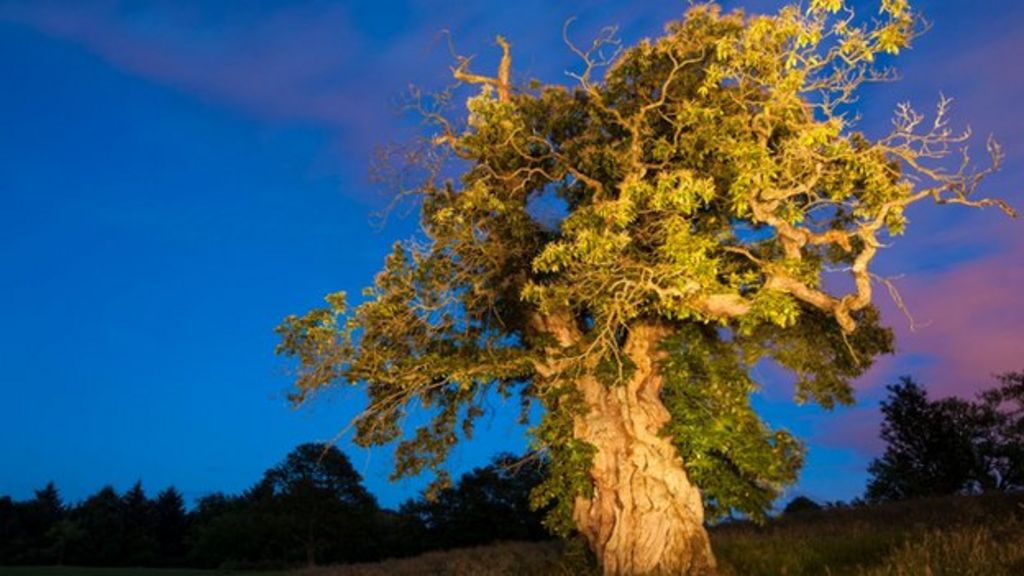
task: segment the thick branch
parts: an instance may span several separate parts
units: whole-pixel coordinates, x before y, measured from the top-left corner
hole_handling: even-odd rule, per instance
[[[510,101],[510,95],[511,85],[510,81],[511,67],[511,46],[503,36],[497,36],[496,40],[503,52],[496,77],[489,77],[471,73],[468,69],[471,61],[470,57],[457,56],[458,66],[452,68],[453,75],[457,80],[470,84],[478,84],[490,86],[496,89],[499,101],[504,102]]]

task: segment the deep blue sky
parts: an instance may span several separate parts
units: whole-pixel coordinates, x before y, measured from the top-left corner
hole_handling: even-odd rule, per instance
[[[79,500],[108,482],[121,490],[140,478],[151,492],[173,484],[191,498],[216,490],[234,492],[247,487],[298,442],[333,439],[362,404],[358,392],[339,392],[297,412],[286,405],[287,365],[273,356],[274,327],[284,315],[317,305],[323,293],[343,289],[355,294],[370,281],[392,241],[409,235],[414,222],[394,218],[381,230],[369,216],[387,200],[365,177],[373,145],[408,137],[410,121],[396,114],[394,103],[409,82],[433,88],[447,81],[448,53],[437,32],[450,28],[461,51],[480,54],[480,67],[494,62],[493,34],[504,33],[513,41],[517,75],[560,81],[574,60],[561,42],[561,24],[576,14],[580,36],[617,22],[626,41],[657,33],[664,21],[683,12],[684,1],[501,2],[209,2],[0,0],[0,340],[0,493],[22,498],[52,479],[70,500]],[[1024,244],[1020,222],[953,208],[915,211],[909,235],[879,259],[886,273],[907,273],[900,285],[924,327],[913,333],[889,305],[887,317],[900,335],[900,355],[885,360],[859,383],[861,405],[830,415],[791,403],[785,377],[766,367],[760,370],[766,391],[756,399],[766,418],[799,434],[810,445],[809,462],[794,492],[822,499],[851,498],[863,490],[866,462],[878,451],[876,407],[884,384],[910,371],[940,394],[968,394],[988,384],[992,372],[1024,368],[1024,311],[1018,300],[1024,281]],[[979,135],[995,132],[1007,147],[1008,165],[987,190],[1019,206],[1024,160],[1024,40],[1024,7],[1015,0],[917,2],[936,25],[899,64],[905,81],[870,89],[862,102],[866,130],[883,128],[896,101],[909,100],[927,109],[941,91],[958,99],[957,120],[969,120]],[[483,463],[494,451],[523,449],[523,432],[508,418],[494,417],[474,443],[458,448],[452,461],[455,473]],[[422,480],[388,484],[389,451],[359,449],[340,441],[383,504],[393,506],[417,492]],[[779,3],[763,1],[724,4],[764,11]]]

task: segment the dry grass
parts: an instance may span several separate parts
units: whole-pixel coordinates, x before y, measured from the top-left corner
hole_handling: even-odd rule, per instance
[[[745,524],[722,526],[712,530],[712,541],[724,576],[1007,576],[1024,574],[1024,494],[975,497],[951,497],[892,504],[878,507],[829,510],[778,520],[761,527]],[[298,571],[291,576],[581,576],[598,573],[578,542],[548,543],[506,543],[476,548],[429,553],[419,557],[371,564],[327,567]]]
[[[742,525],[719,528],[712,532],[712,540],[724,574],[739,576],[912,576],[1024,574],[1024,495],[995,495],[980,497],[953,497],[922,500],[869,508],[821,511],[793,519],[783,519],[762,527]]]
[[[502,543],[489,546],[428,553],[414,558],[391,560],[378,563],[309,568],[294,572],[292,576],[470,576],[483,575],[506,576],[533,576],[561,574],[564,546],[557,542],[535,543]],[[575,573],[565,572],[567,576]]]
[[[1024,530],[1019,523],[1015,525],[1004,525],[993,528],[983,527],[964,528],[947,531],[932,530],[917,540],[906,542],[894,551],[881,566],[862,571],[862,576],[1012,576],[1024,574]]]

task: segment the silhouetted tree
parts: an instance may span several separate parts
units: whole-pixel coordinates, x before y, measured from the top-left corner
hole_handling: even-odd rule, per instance
[[[121,498],[123,526],[122,549],[122,564],[136,566],[145,566],[152,565],[158,559],[158,544],[155,537],[156,518],[153,503],[146,495],[139,480]]]
[[[372,539],[374,518],[377,511],[376,501],[361,484],[362,479],[352,466],[347,456],[334,445],[309,443],[301,445],[291,452],[283,463],[267,471],[264,480],[274,501],[274,508],[289,535],[301,544],[306,563],[311,565],[328,558],[338,561],[348,561],[373,558],[376,553]]]
[[[218,567],[224,564],[241,562],[258,563],[265,553],[271,552],[264,539],[256,537],[256,532],[265,529],[256,519],[250,502],[243,496],[228,496],[221,493],[216,493],[200,499],[193,515],[189,539],[191,546],[189,554],[190,563],[202,567]]]
[[[54,547],[54,543],[51,539],[51,531],[55,525],[63,519],[66,513],[66,508],[55,485],[51,481],[44,488],[35,491],[34,497],[30,500],[13,504],[13,561],[17,563],[45,564],[57,562],[60,551]]]
[[[292,451],[281,464],[268,470],[261,481],[238,497],[226,497],[219,494],[201,499],[193,519],[191,560],[206,567],[227,564],[254,566],[280,566],[300,563],[345,562],[377,559],[382,552],[377,542],[375,524],[379,510],[374,499],[361,484],[361,478],[344,454],[335,447],[321,444],[304,444]]]
[[[429,537],[428,531],[419,513],[419,501],[410,500],[402,504],[399,511],[382,509],[377,512],[374,523],[375,537],[380,559],[407,557],[420,554],[436,547]]]
[[[124,557],[124,520],[122,512],[122,500],[112,486],[106,486],[77,506],[72,516],[84,532],[84,536],[77,545],[69,550],[69,562],[83,565],[120,566]]]
[[[214,495],[201,499],[193,520],[190,539],[192,546],[190,556],[192,563],[205,567],[275,568],[296,562],[296,558],[301,556],[301,551],[295,552],[296,548],[283,522],[271,488],[265,480],[236,496]]]
[[[10,496],[2,496],[0,499],[0,564],[4,564],[13,563],[14,551],[14,541],[16,533],[16,511],[15,504]]]
[[[535,540],[551,537],[542,524],[544,513],[530,509],[530,492],[544,480],[544,468],[538,461],[526,461],[509,454],[500,454],[487,466],[474,469],[461,477],[455,486],[438,491],[435,497],[423,497],[420,501],[406,503],[402,508],[403,512],[413,514],[422,520],[427,532],[427,547],[442,549],[481,545],[500,540]]]
[[[183,563],[186,553],[186,537],[188,530],[188,518],[185,508],[183,497],[173,486],[159,493],[153,504],[153,510],[155,526],[154,538],[157,544],[158,556],[162,565],[177,565]]]
[[[994,447],[989,459],[989,464],[993,469],[998,485],[1001,489],[1024,489],[1024,372],[1009,372],[996,376],[1000,384],[995,388],[983,392],[978,396],[993,426]]]
[[[991,418],[987,412],[974,403],[955,397],[930,402],[926,390],[908,377],[902,377],[898,383],[888,386],[889,398],[882,403],[883,423],[880,435],[886,444],[885,453],[868,466],[871,476],[866,495],[869,501],[897,500],[955,493],[970,490],[982,490],[993,486],[994,479],[986,457],[992,451]]]
[[[783,510],[783,515],[788,516],[804,514],[821,510],[822,506],[808,497],[804,496],[798,496],[789,502]]]
[[[55,523],[47,533],[47,539],[50,543],[47,556],[53,559],[56,564],[61,565],[65,564],[67,556],[68,549],[73,548],[81,542],[87,534],[77,522],[68,518],[65,518]]]

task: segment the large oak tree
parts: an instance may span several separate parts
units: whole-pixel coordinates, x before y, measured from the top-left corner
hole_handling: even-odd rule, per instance
[[[657,38],[620,50],[611,29],[584,47],[568,42],[581,61],[572,86],[512,83],[510,45],[499,37],[504,56],[494,77],[472,70],[470,58],[457,57],[454,78],[475,92],[461,109],[457,91],[417,102],[432,130],[415,159],[422,179],[403,191],[418,198],[423,235],[396,246],[360,305],[349,309],[341,292],[326,297],[330,306],[284,320],[279,351],[298,359],[296,402],[325,387],[346,383],[365,387],[370,402],[356,422],[356,441],[366,446],[398,441],[396,475],[442,470],[448,451],[486,409],[491,390],[543,404],[543,415],[531,434],[549,460],[547,480],[533,493],[537,506],[551,506],[550,528],[580,531],[608,574],[696,574],[713,570],[714,561],[703,521],[736,509],[757,517],[795,476],[803,455],[792,435],[767,428],[750,405],[752,364],[768,358],[797,375],[796,398],[829,406],[852,401],[850,382],[893,345],[872,304],[880,280],[871,265],[889,238],[905,231],[907,207],[920,201],[978,207],[1006,204],[973,196],[979,181],[998,165],[1002,152],[990,141],[991,165],[977,170],[960,149],[967,136],[947,127],[948,100],[942,100],[933,118],[901,105],[887,136],[872,140],[856,130],[852,105],[863,83],[893,79],[877,62],[907,47],[921,23],[904,0],[882,0],[879,15],[860,19],[840,0],[813,0],[766,17],[722,12],[714,5],[695,6]],[[406,431],[404,415],[414,407],[427,409],[429,423]],[[559,202],[564,209],[556,222],[536,207]]]

